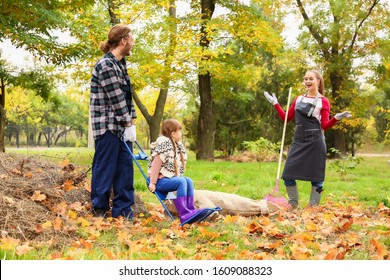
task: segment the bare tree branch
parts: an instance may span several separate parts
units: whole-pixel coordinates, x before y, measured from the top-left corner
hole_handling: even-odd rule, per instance
[[[381,0],[374,0],[371,5],[367,13],[361,20],[357,26],[354,33],[353,37],[351,41],[351,43],[348,49],[348,52],[351,53],[354,45],[356,41],[358,34],[359,31],[363,24],[370,15],[372,12],[374,8],[380,1]]]
[[[320,47],[323,53],[326,58],[329,56],[327,48],[325,47],[324,40],[320,33],[320,30],[316,29],[305,10],[301,1],[299,0],[296,1],[300,12],[304,20],[304,24],[309,30],[312,35],[319,44]]]
[[[146,107],[139,98],[138,94],[133,90],[132,92],[132,96],[137,106],[141,112],[142,114],[147,120],[151,118],[151,116],[148,111]]]
[[[329,4],[332,12],[333,18],[333,24],[331,42],[332,47],[331,52],[333,54],[338,54],[339,50],[339,45],[341,36],[340,35],[340,20],[339,16],[336,12],[333,1],[329,1]]]

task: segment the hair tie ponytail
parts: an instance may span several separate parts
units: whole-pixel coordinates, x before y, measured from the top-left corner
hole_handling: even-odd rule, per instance
[[[101,42],[99,47],[100,49],[103,53],[107,53],[110,49],[110,44],[107,42]]]

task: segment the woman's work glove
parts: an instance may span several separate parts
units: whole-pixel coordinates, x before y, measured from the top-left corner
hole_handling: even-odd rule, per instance
[[[335,116],[336,120],[341,120],[343,119],[352,117],[351,113],[349,111],[345,111],[341,113],[337,113]]]
[[[272,93],[272,97],[268,92],[264,92],[264,95],[271,104],[274,105],[278,103],[277,97],[276,97],[274,93]]]
[[[136,141],[136,126],[134,125],[129,126],[131,127],[126,127],[123,134],[124,139],[127,143],[127,141],[134,142]]]

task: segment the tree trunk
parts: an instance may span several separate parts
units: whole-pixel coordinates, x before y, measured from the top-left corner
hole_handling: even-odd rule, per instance
[[[4,138],[5,132],[5,111],[2,105],[0,105],[0,152],[4,153],[5,151],[5,142]]]
[[[50,148],[51,134],[51,130],[50,126],[48,126],[47,133],[47,140],[46,138],[47,142],[47,147]]]
[[[200,102],[197,137],[196,150],[196,159],[214,161],[215,132],[216,128],[215,105],[213,101],[211,89],[211,76],[209,72],[198,74],[199,88]],[[200,45],[203,49],[209,49],[210,41],[207,30],[207,24],[209,20],[211,20],[215,8],[215,4],[213,0],[201,0],[201,15],[203,22],[202,21]],[[211,57],[203,55],[201,59],[202,63],[206,63]]]
[[[16,128],[16,146],[19,150],[20,144],[20,130],[18,125]]]
[[[162,120],[163,115],[168,93],[168,89],[160,89],[160,91],[158,99],[156,103],[154,115],[150,115],[146,107],[141,101],[136,93],[133,91],[132,95],[134,100],[149,126],[150,138],[150,142],[152,142],[156,140],[159,135],[160,131],[160,124]]]
[[[343,156],[346,152],[345,136],[343,132],[339,130],[335,130],[334,133],[334,148],[338,150]]]
[[[0,152],[5,152],[5,122],[6,118],[5,107],[5,83],[3,78],[1,78],[0,83],[1,81],[0,88],[1,88],[0,95]]]
[[[155,111],[153,115],[150,115],[145,105],[144,106],[137,94],[133,91],[133,98],[139,109],[145,118],[146,122],[148,123],[150,136],[150,142],[152,142],[156,140],[160,133],[160,124],[162,120],[166,101],[168,93],[168,89],[160,89],[160,91],[157,102],[156,101]]]
[[[117,10],[120,3],[117,2],[119,1],[108,0],[107,2],[108,6],[108,10],[110,18],[110,22],[112,26],[113,26],[120,23],[120,21],[118,17],[117,18],[116,10]]]
[[[209,72],[205,75],[199,75],[199,85],[200,103],[198,123],[198,128],[196,150],[196,159],[201,160],[205,160],[214,161],[215,128],[216,130],[215,107],[211,92],[211,78]]]
[[[155,114],[153,117],[151,117],[148,123],[149,127],[150,137],[150,142],[154,142],[156,140],[160,133],[160,126],[162,119],[162,115],[161,118],[157,118]]]
[[[66,129],[65,130],[61,132],[55,137],[54,144],[56,146],[60,138],[63,136],[65,137],[65,145],[66,143],[66,137],[67,133],[71,130],[69,129],[70,130]]]
[[[351,153],[352,157],[355,157],[355,136],[354,138],[355,134],[353,130],[352,132],[351,143]]]
[[[330,71],[329,75],[331,84],[331,94],[332,98],[338,106],[336,107],[338,108],[331,108],[332,112],[333,115],[338,112],[335,110],[339,110],[339,108],[344,108],[344,106],[346,106],[340,96],[340,92],[343,80],[343,74],[337,71]],[[333,129],[331,133],[333,134],[333,142],[331,146],[332,146],[336,149],[343,155],[346,153],[346,145],[344,132],[340,130],[334,129]]]
[[[41,140],[43,135],[44,136],[45,136],[43,132],[40,131],[38,135],[37,145],[40,146],[42,142],[42,140]]]
[[[31,126],[28,139],[29,146],[36,146],[36,141],[37,129],[36,125],[32,125],[34,126]]]

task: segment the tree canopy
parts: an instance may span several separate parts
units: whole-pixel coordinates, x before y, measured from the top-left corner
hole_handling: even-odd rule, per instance
[[[8,0],[3,0],[0,4],[0,41],[8,39],[17,47],[21,47],[39,57],[51,62],[56,63],[69,62],[72,58],[81,56],[83,52],[82,46],[75,43],[63,43],[55,32],[58,31],[67,32],[71,35],[75,34],[75,30],[68,29],[75,14],[80,14],[87,7],[93,4],[94,0],[73,0],[67,1],[55,0],[51,1],[31,0],[22,0],[18,1]]]
[[[128,61],[128,69],[135,91],[135,98],[141,119],[145,119],[149,131],[140,133],[149,136],[151,141],[158,135],[160,122],[164,118],[174,116],[180,118],[186,125],[186,131],[199,158],[212,160],[215,148],[231,155],[245,141],[255,141],[262,136],[276,143],[280,139],[279,122],[272,107],[268,106],[263,96],[264,91],[276,93],[281,104],[286,104],[288,88],[293,86],[293,96],[302,93],[301,79],[308,68],[316,67],[324,73],[327,95],[332,103],[332,115],[342,110],[351,110],[355,118],[341,122],[334,132],[327,136],[328,146],[351,151],[353,145],[358,145],[370,118],[375,116],[379,139],[385,140],[387,130],[388,84],[388,36],[386,32],[388,3],[380,0],[362,1],[315,1],[303,0],[274,2],[266,0],[240,1],[231,0],[223,1],[173,1],[137,0],[129,2],[115,0],[87,1],[12,1],[6,0],[1,2],[0,38],[10,40],[15,46],[22,47],[37,57],[51,63],[62,64],[54,70],[57,75],[49,79],[66,82],[67,87],[78,87],[78,96],[88,101],[88,91],[91,69],[101,54],[97,45],[106,38],[109,28],[116,23],[131,24],[136,42]],[[12,83],[45,98],[50,91],[40,72],[27,69],[19,75],[25,77],[23,82]],[[302,18],[301,34],[296,45],[290,45],[283,39],[282,32],[286,29],[284,18],[292,13]],[[0,67],[4,90],[14,77],[6,67]],[[185,106],[179,105],[176,111],[165,106],[168,98],[187,100]],[[64,42],[56,35],[59,30],[74,39],[70,42]],[[157,93],[155,104],[150,104],[146,97]],[[187,11],[177,11],[178,4],[187,6]],[[292,135],[292,128],[288,128],[287,133]],[[378,98],[372,98],[374,91]]]

